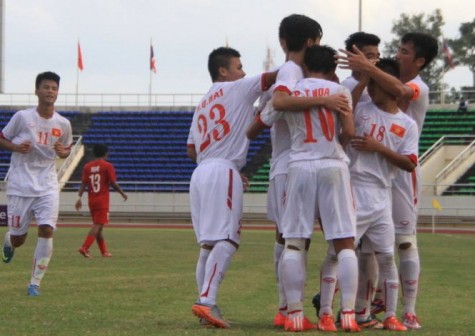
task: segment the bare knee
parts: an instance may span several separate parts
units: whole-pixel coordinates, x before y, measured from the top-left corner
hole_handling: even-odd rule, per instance
[[[18,236],[14,235],[10,235],[10,239],[11,245],[15,248],[19,247],[24,244],[24,243],[26,240],[27,234],[23,234],[25,235],[20,235]]]

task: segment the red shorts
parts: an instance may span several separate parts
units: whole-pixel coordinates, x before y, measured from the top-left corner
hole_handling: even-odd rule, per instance
[[[109,220],[109,213],[108,209],[98,209],[96,210],[91,210],[91,214],[93,223],[96,224],[108,224]]]

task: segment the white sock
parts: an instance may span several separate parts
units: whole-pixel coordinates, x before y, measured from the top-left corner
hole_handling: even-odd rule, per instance
[[[286,246],[275,241],[274,246],[274,268],[277,281],[278,290],[279,298],[279,309],[281,309],[287,305],[287,301],[285,297],[285,294],[283,286],[279,277],[279,266],[281,259],[285,247]]]
[[[38,285],[39,286],[42,279],[46,271],[51,258],[52,253],[53,249],[53,238],[43,238],[39,237],[37,243],[34,256],[32,274],[30,284]]]
[[[338,260],[336,255],[327,254],[321,266],[320,285],[320,309],[319,316],[322,316],[324,314],[328,314],[333,315],[332,310],[333,302],[337,280],[338,264]]]
[[[403,303],[403,314],[409,312],[415,315],[415,308],[418,290],[419,277],[420,271],[420,262],[418,250],[417,248],[410,248],[408,249],[398,249],[400,262],[399,271],[399,275],[401,280]]]
[[[224,241],[219,241],[213,248],[207,259],[203,284],[200,295],[200,302],[206,304],[215,305],[219,286],[223,279],[230,263],[231,258],[236,251],[236,248],[231,243]]]
[[[358,289],[358,262],[356,256],[355,251],[351,249],[344,249],[339,252],[337,256],[338,258],[338,273],[337,278],[338,278],[341,295],[341,308],[343,311],[354,310],[355,306],[357,287]]]
[[[358,262],[359,271],[357,292],[355,309],[357,320],[360,321],[366,320],[370,314],[370,307],[375,285],[373,282],[374,276],[371,275],[374,270],[372,266],[372,261],[374,258],[374,253],[364,253],[360,251],[359,253]]]
[[[200,252],[196,267],[196,279],[198,291],[198,294],[200,294],[201,290],[202,289],[205,275],[205,269],[207,260],[211,250],[200,248]]]
[[[288,309],[289,313],[294,310],[298,310],[298,307],[303,307],[302,303],[303,289],[305,281],[304,256],[303,251],[285,248],[283,254],[282,261],[280,267],[280,278],[283,284],[288,304]]]
[[[396,315],[397,303],[398,294],[399,286],[398,274],[394,259],[394,255],[391,253],[380,253],[375,255],[377,259],[380,271],[380,277],[382,278],[384,285],[382,289],[385,305],[386,307],[385,318]]]

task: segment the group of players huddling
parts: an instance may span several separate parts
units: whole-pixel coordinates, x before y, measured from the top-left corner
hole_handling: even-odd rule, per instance
[[[216,304],[218,289],[233,256],[240,244],[240,223],[243,207],[243,193],[248,181],[238,173],[245,164],[249,141],[265,128],[271,128],[272,153],[271,157],[267,209],[268,218],[276,222],[276,238],[274,246],[274,261],[279,290],[279,307],[273,323],[291,332],[308,330],[337,331],[337,325],[344,331],[357,332],[365,328],[377,328],[398,331],[422,328],[415,311],[420,269],[416,232],[420,186],[420,166],[418,162],[418,143],[428,105],[428,88],[418,74],[437,56],[438,44],[434,37],[416,32],[404,35],[395,58],[380,58],[378,47],[380,40],[376,35],[360,32],[350,35],[346,42],[346,49],[338,53],[329,46],[319,46],[323,31],[318,22],[304,15],[293,14],[284,18],[279,25],[279,39],[287,61],[275,71],[245,78],[239,52],[229,47],[216,48],[209,56],[208,67],[213,84],[196,108],[190,130],[187,146],[189,156],[198,163],[190,182],[190,200],[193,225],[200,248],[196,274],[199,297],[191,308],[202,324],[228,329],[231,325],[222,316]],[[315,222],[318,218],[328,246],[327,255],[321,267],[320,293],[313,298],[317,310],[318,323],[312,323],[303,313],[304,286],[307,272],[306,261]],[[337,66],[352,70],[352,75],[340,83],[335,72]],[[400,320],[396,315],[399,286],[402,294],[403,309]],[[333,314],[333,301],[337,288],[340,295],[338,315]],[[374,315],[380,312],[384,313],[381,323]],[[254,104],[259,98],[259,107],[256,115]],[[395,250],[399,257],[399,268],[395,262]]]

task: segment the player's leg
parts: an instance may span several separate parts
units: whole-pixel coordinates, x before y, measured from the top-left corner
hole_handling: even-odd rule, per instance
[[[98,224],[98,226],[96,234],[96,240],[102,256],[108,258],[108,257],[112,257],[112,255],[108,250],[108,249],[103,233],[104,225],[108,224],[109,222],[109,209],[102,209],[98,214],[99,217],[94,220],[95,221],[93,222]]]
[[[28,295],[33,296],[39,295],[39,287],[48,267],[53,251],[53,233],[56,228],[59,210],[59,194],[55,193],[36,198],[33,204],[32,210],[38,223],[38,238],[33,260],[32,274],[28,290]]]
[[[78,252],[87,258],[90,258],[89,250],[92,244],[97,240],[99,244],[99,235],[102,229],[103,225],[107,219],[107,214],[105,211],[97,210],[92,210],[91,215],[93,223],[82,245],[78,250]]]
[[[420,268],[419,252],[418,252],[416,235],[402,235],[396,234],[396,244],[399,257],[399,275],[401,280],[403,308],[402,315],[403,322],[409,329],[420,329],[421,325],[415,311],[415,308],[418,291]]]
[[[284,289],[279,277],[279,265],[285,246],[285,241],[282,235],[282,225],[281,223],[285,198],[285,189],[287,174],[279,174],[269,181],[269,187],[267,195],[267,218],[275,222],[276,227],[273,253],[274,259],[274,268],[277,284],[279,302],[278,305],[278,311],[274,318],[274,326],[284,326],[287,313],[287,301],[285,297]]]
[[[2,251],[2,260],[6,263],[10,263],[14,255],[15,248],[17,248],[24,244],[27,236],[28,230],[32,217],[32,212],[31,210],[34,199],[29,197],[11,196],[9,194],[7,203],[8,223],[9,230],[5,233]]]

